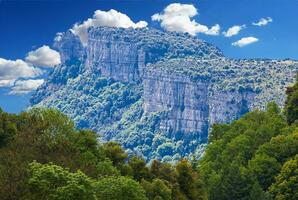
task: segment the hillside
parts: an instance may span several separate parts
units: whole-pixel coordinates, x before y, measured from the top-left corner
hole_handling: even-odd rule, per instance
[[[208,131],[212,124],[222,122],[229,122],[238,118],[248,111],[258,108],[263,109],[268,102],[274,100],[282,107],[285,100],[285,88],[293,82],[295,74],[298,68],[298,62],[289,60],[265,60],[261,59],[237,60],[225,58],[220,50],[212,45],[187,34],[164,32],[152,29],[129,29],[100,27],[89,29],[87,47],[83,47],[78,38],[69,31],[65,33],[55,42],[54,46],[61,54],[63,63],[56,67],[44,84],[32,95],[31,102],[32,106],[53,107],[59,109],[74,120],[78,128],[89,128],[97,132],[102,136],[101,140],[113,140],[118,141],[126,148],[128,153],[134,152],[145,157],[148,162],[154,158],[165,161],[178,160],[182,157],[200,156],[207,141]]]

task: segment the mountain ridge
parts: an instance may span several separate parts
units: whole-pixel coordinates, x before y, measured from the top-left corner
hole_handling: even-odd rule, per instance
[[[229,122],[238,118],[250,110],[258,108],[264,109],[266,102],[274,100],[282,107],[285,97],[284,92],[286,87],[294,81],[294,75],[298,68],[298,62],[285,60],[251,59],[226,59],[220,50],[212,45],[187,34],[163,32],[153,29],[129,29],[100,27],[89,29],[89,41],[87,47],[83,47],[79,42],[79,38],[70,32],[64,33],[54,45],[61,55],[63,63],[56,67],[48,79],[33,95],[31,99],[31,106],[55,107],[70,116],[77,124],[77,128],[90,128],[101,134],[104,140],[116,140],[132,153],[143,155],[149,161],[155,158],[165,161],[171,161],[195,155],[199,157],[207,140],[209,128],[215,123]]]

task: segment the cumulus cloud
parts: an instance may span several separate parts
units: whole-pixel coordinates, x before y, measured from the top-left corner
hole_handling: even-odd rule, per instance
[[[81,24],[75,24],[71,30],[74,34],[79,36],[81,41],[83,45],[87,45],[88,39],[87,31],[89,27],[93,26],[95,27],[104,26],[111,27],[115,27],[130,28],[128,27],[137,28],[142,28],[148,26],[147,22],[143,21],[138,21],[140,22],[135,23],[126,15],[113,9],[112,9],[108,11],[104,11],[98,10],[94,12],[93,18],[90,18],[85,21]]]
[[[50,49],[50,47],[45,45],[39,48],[34,51],[29,52],[26,58],[26,61],[36,66],[45,67],[53,67],[61,63],[60,55],[57,51]]]
[[[40,85],[44,83],[44,81],[43,79],[39,79],[33,80],[35,79],[30,79],[28,80],[17,80],[14,84],[9,93],[10,94],[14,95],[19,94],[26,94],[32,91],[37,89]]]
[[[210,35],[219,35],[220,33],[220,26],[221,25],[217,24],[213,26],[206,32],[205,33],[205,34]]]
[[[256,22],[253,22],[252,25],[259,26],[265,26],[270,23],[274,21],[273,20],[271,17],[266,17],[268,18],[262,18],[258,20],[260,21]]]
[[[243,29],[246,28],[246,25],[240,25],[242,26],[238,25],[235,25],[231,27],[225,32],[223,32],[223,35],[226,37],[231,37],[236,35],[240,33],[239,32]]]
[[[231,44],[234,46],[243,47],[248,45],[259,41],[259,39],[254,37],[245,37]]]
[[[210,29],[205,25],[200,24],[194,20],[190,19],[192,18],[197,15],[198,15],[198,11],[197,10],[193,5],[189,4],[188,4],[172,3],[174,4],[169,4],[163,11],[162,13],[157,13],[155,14],[151,17],[152,21],[156,21],[160,22],[162,28],[163,28],[168,31],[185,32],[186,32],[192,35],[195,35],[199,33],[203,33],[211,35],[218,35],[219,33],[220,26],[216,25],[214,26]]]
[[[7,87],[12,85],[16,79],[21,78],[30,78],[38,76],[42,74],[42,70],[36,68],[30,64],[27,63],[22,60],[18,59],[19,60],[8,60],[1,58],[0,59],[0,87]]]

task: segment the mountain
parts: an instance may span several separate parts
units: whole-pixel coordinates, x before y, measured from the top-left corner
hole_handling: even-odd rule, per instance
[[[131,153],[142,155],[149,161],[155,158],[169,162],[177,160],[182,157],[201,156],[208,137],[208,132],[212,124],[233,121],[252,109],[263,109],[269,101],[276,101],[278,105],[283,106],[285,99],[285,88],[294,82],[294,77],[298,67],[298,62],[293,60],[248,59],[240,60],[226,58],[220,50],[213,45],[187,34],[164,32],[150,28],[138,29],[131,29],[99,27],[88,29],[88,46],[82,46],[79,38],[69,30],[55,40],[54,46],[60,53],[62,60],[62,64],[56,67],[42,86],[32,95],[31,102],[32,106],[54,107],[62,111],[74,120],[78,128],[89,128],[97,132],[102,136],[102,140],[114,140],[119,142]]]

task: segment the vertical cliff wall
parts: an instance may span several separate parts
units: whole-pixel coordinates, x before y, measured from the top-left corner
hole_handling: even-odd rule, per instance
[[[60,53],[62,60],[62,64],[56,67],[41,87],[32,95],[31,106],[53,107],[62,111],[72,118],[79,128],[89,128],[103,135],[102,139],[119,141],[130,151],[144,155],[147,159],[176,160],[196,154],[201,156],[202,150],[202,143],[206,142],[209,128],[215,123],[231,122],[250,110],[257,108],[264,108],[267,102],[275,100],[280,106],[284,103],[285,96],[283,92],[287,86],[293,82],[294,75],[298,69],[298,62],[286,60],[285,61],[254,59],[248,60],[236,60],[225,58],[218,48],[199,39],[186,34],[164,32],[152,29],[131,29],[99,27],[88,30],[88,46],[82,46],[79,38],[70,31],[60,34],[56,37],[54,46]]]
[[[209,110],[209,124],[211,125],[215,123],[225,123],[230,122],[239,118],[244,114],[251,110],[253,110],[252,104],[255,100],[255,98],[256,94],[252,91],[218,91],[213,94],[212,94],[208,100]]]
[[[111,35],[107,34],[102,34],[98,36],[94,36],[94,34],[90,34],[88,42],[87,53],[86,66],[86,70],[93,71],[98,71],[104,76],[113,78],[115,80],[125,82],[130,82],[140,80],[145,63],[145,52],[137,47],[136,44],[115,39]]]
[[[144,93],[143,97],[144,101],[143,107],[145,112],[168,111],[167,120],[162,120],[160,129],[172,132],[181,132],[185,133],[190,132],[198,132],[203,134],[207,132],[208,126],[208,115],[209,111],[208,104],[208,82],[203,80],[192,81],[190,77],[177,74],[170,74],[159,71],[151,71],[145,73],[143,82],[144,86]]]
[[[211,92],[209,91],[213,84],[207,79],[192,79],[187,75],[171,73],[151,69],[145,72],[143,83],[144,85],[144,93],[143,97],[144,101],[143,107],[145,112],[149,113],[151,112],[164,111],[168,111],[167,120],[162,120],[160,127],[161,129],[175,133],[180,132],[186,133],[191,132],[195,132],[200,133],[203,138],[207,136],[208,128],[215,123],[225,123],[237,119],[248,111],[252,109],[252,102],[254,102],[255,93],[251,91],[221,91]]]

